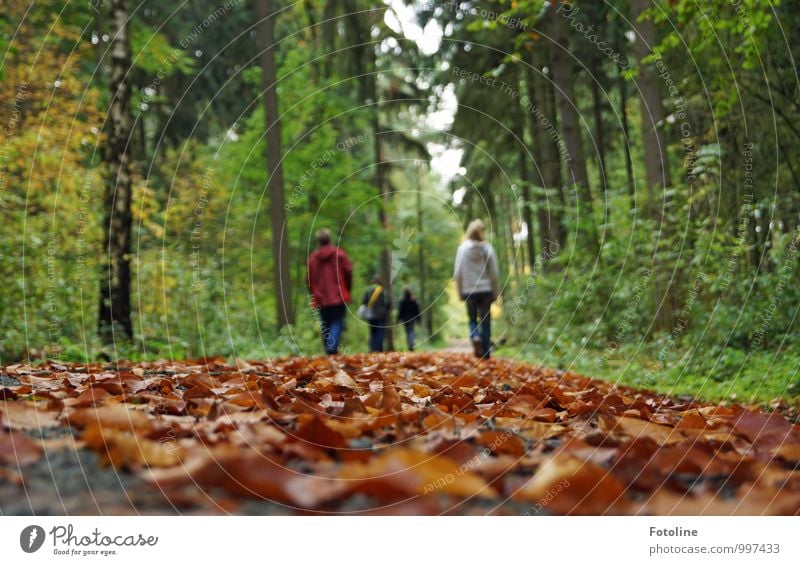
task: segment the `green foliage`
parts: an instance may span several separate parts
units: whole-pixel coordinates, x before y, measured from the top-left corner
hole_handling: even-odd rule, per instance
[[[796,370],[800,357],[791,352],[758,351],[749,354],[739,349],[729,348],[709,353],[703,350],[671,353],[663,363],[655,362],[660,350],[658,343],[628,343],[622,345],[609,356],[607,350],[589,348],[564,336],[556,345],[534,342],[522,347],[507,347],[500,350],[499,354],[545,366],[554,367],[637,388],[645,388],[675,396],[686,396],[707,401],[721,401],[730,403],[772,405],[776,402],[792,402],[800,393],[800,382]]]
[[[172,45],[164,35],[143,24],[133,24],[131,31],[131,52],[134,66],[151,75],[156,75],[162,80],[176,72],[187,74],[194,68],[194,60],[182,50]]]

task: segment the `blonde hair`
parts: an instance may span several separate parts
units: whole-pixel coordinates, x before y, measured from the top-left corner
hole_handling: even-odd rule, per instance
[[[485,232],[485,226],[481,219],[474,219],[468,226],[465,233],[465,239],[476,241],[483,241]]]

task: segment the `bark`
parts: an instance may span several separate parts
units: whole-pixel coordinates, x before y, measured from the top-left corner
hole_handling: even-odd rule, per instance
[[[590,90],[591,90],[594,125],[595,142],[598,161],[600,186],[602,193],[605,193],[607,189],[607,181],[605,127],[603,117],[603,101],[600,89],[600,82],[602,70],[596,59],[592,58],[590,64]]]
[[[517,128],[515,132],[518,138],[516,142],[518,148],[519,172],[521,184],[522,200],[522,218],[527,227],[528,232],[526,239],[527,262],[531,273],[534,269],[536,252],[534,237],[534,229],[532,208],[533,204],[531,197],[531,185],[532,177],[528,170],[528,154],[525,143],[524,128],[525,120],[523,115],[516,123]],[[522,112],[525,112],[525,108],[521,108]],[[538,153],[533,152],[534,155]]]
[[[324,3],[321,26],[321,33],[323,53],[322,66],[323,75],[326,79],[331,76],[333,65],[334,54],[336,50],[336,29],[337,21],[334,19],[336,15],[337,5],[336,0],[326,0]]]
[[[625,78],[621,72],[618,72],[617,80],[620,99],[620,105],[619,112],[621,117],[621,121],[623,134],[623,149],[626,167],[626,175],[628,190],[631,201],[631,208],[635,207],[635,188],[633,172],[633,164],[630,147],[630,130],[627,112],[627,87]],[[621,42],[617,43],[618,52],[622,52]]]
[[[381,137],[379,94],[378,90],[376,56],[371,45],[367,50],[362,44],[356,51],[354,62],[356,66],[356,74],[361,77],[360,98],[365,105],[372,101],[371,124],[373,139],[375,175],[374,184],[380,196],[379,222],[387,239],[391,240],[388,212],[389,196],[386,175],[387,164],[384,160]],[[360,43],[368,41],[369,25],[360,19],[364,16],[356,12],[354,3],[350,0],[345,0],[345,8],[349,12],[348,20],[354,38]],[[393,300],[392,278],[391,280],[392,248],[387,242],[380,255],[380,265],[386,296]],[[394,351],[394,335],[391,324],[387,324],[385,335],[385,350]]]
[[[512,212],[517,202],[512,202],[507,192],[502,190],[500,198],[501,205],[504,212],[504,220],[501,224],[501,228],[503,233],[503,243],[507,248],[507,254],[510,259],[509,268],[509,274],[516,277],[521,275],[521,265],[513,235],[514,235],[513,217]]]
[[[259,58],[262,74],[263,103],[265,112],[266,146],[265,154],[268,174],[269,208],[272,236],[273,273],[275,288],[276,312],[276,323],[278,328],[293,323],[294,319],[291,297],[290,265],[283,174],[281,162],[281,125],[278,107],[277,74],[275,59],[275,43],[274,32],[276,17],[272,0],[256,0],[258,23],[257,31]]]
[[[426,289],[427,279],[426,264],[424,256],[425,243],[424,240],[424,228],[422,202],[422,194],[421,190],[417,190],[416,196],[418,244],[418,269],[420,296],[420,300],[423,322],[427,329],[429,337],[433,335],[433,328],[432,309],[427,307],[427,302]]]
[[[553,39],[552,58],[552,71],[563,139],[568,154],[567,163],[568,184],[572,186],[576,196],[576,214],[578,222],[578,244],[596,250],[598,245],[593,210],[593,200],[589,182],[580,126],[580,118],[576,105],[577,100],[574,91],[574,73],[570,58],[568,40],[563,17],[553,11],[549,16],[549,30]]]
[[[388,203],[389,197],[387,187],[384,163],[380,139],[380,134],[376,108],[376,117],[373,122],[373,130],[375,157],[375,183],[381,197],[380,202],[379,219],[383,232],[388,236],[390,232],[388,216]],[[385,296],[393,300],[392,277],[392,271],[391,267],[392,261],[392,249],[388,244],[382,249],[380,259],[381,275],[384,281]],[[388,322],[385,334],[385,350],[394,351],[394,343],[392,327]],[[390,304],[391,308],[395,304]]]
[[[651,48],[657,41],[655,29],[651,20],[647,19],[639,22],[639,16],[651,6],[651,0],[630,0],[631,18],[636,34],[636,39],[633,48],[638,67],[638,76],[636,81],[640,94],[642,121],[642,132],[645,170],[646,192],[649,196],[649,215],[662,224],[666,202],[661,202],[664,190],[671,185],[666,147],[661,128],[665,115],[660,88],[660,81],[653,63],[644,64],[643,59],[651,54]]]
[[[524,222],[527,227],[526,246],[527,261],[530,272],[534,271],[536,259],[536,249],[534,232],[535,228],[533,221],[533,215],[532,208],[534,204],[532,200],[530,186],[531,178],[528,172],[527,161],[528,156],[522,144],[520,147],[520,173],[521,177],[523,205],[522,216]]]
[[[543,254],[542,259],[546,261],[545,250],[552,248],[554,242],[560,246],[564,246],[565,234],[561,214],[563,202],[561,164],[556,140],[550,133],[558,131],[558,122],[552,92],[552,83],[538,74],[546,63],[546,51],[543,45],[535,49],[531,59],[531,64],[536,70],[526,67],[526,89],[529,106],[526,112],[526,121],[532,146],[532,154],[536,158],[529,169],[530,181],[534,186],[539,187],[536,204],[540,249]],[[535,265],[535,255],[531,262]]]
[[[630,0],[631,19],[636,35],[633,51],[637,61],[638,71],[636,82],[639,90],[642,113],[642,134],[644,155],[646,190],[646,214],[657,223],[659,232],[657,235],[660,246],[668,245],[671,232],[668,218],[665,212],[669,202],[666,190],[671,184],[670,180],[668,158],[663,134],[660,126],[664,119],[664,109],[660,89],[660,81],[653,63],[644,64],[643,59],[650,54],[651,48],[657,41],[655,27],[650,19],[640,20],[641,14],[651,6],[651,0]],[[662,251],[658,249],[654,261],[654,289],[656,302],[658,306],[653,326],[654,330],[669,331],[674,326],[675,314],[680,308],[677,289],[680,273],[672,273],[671,264],[661,260]]]
[[[131,281],[131,241],[132,219],[131,212],[132,190],[130,144],[133,122],[130,106],[131,88],[129,73],[131,65],[131,53],[128,23],[130,13],[126,0],[111,0],[109,4],[109,30],[111,37],[109,56],[110,73],[109,82],[110,93],[104,159],[107,172],[104,203],[105,215],[104,233],[105,251],[101,267],[98,333],[104,343],[132,340],[133,336],[130,293]]]

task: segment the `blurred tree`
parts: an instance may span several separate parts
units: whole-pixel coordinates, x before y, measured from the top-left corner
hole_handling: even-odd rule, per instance
[[[266,160],[268,176],[270,218],[272,229],[271,235],[275,286],[277,328],[293,323],[294,317],[291,298],[290,263],[281,150],[281,123],[278,109],[277,76],[275,61],[276,40],[274,35],[275,23],[278,13],[274,8],[272,0],[256,0],[259,23],[258,29],[262,86],[263,90],[266,143]]]
[[[133,123],[130,105],[131,91],[129,76],[131,65],[131,52],[129,30],[130,13],[126,0],[110,0],[108,20],[111,37],[109,59],[109,100],[104,158],[107,170],[105,197],[105,251],[101,271],[98,328],[101,339],[107,343],[133,340],[130,294],[131,290],[131,237],[132,219],[131,215],[132,185],[130,153],[130,141]]]

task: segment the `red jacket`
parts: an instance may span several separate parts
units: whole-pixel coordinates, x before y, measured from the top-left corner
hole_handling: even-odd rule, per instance
[[[312,252],[308,259],[307,274],[307,284],[312,297],[312,306],[316,308],[346,304],[351,302],[352,270],[351,261],[344,251],[332,245],[325,245]]]

